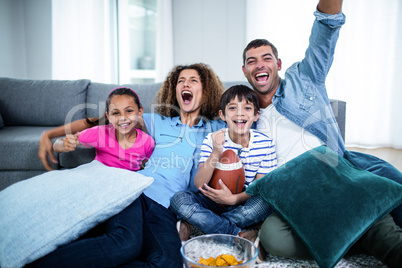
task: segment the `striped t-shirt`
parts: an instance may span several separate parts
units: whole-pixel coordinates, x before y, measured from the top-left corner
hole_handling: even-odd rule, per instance
[[[277,168],[277,160],[274,142],[268,136],[253,129],[250,129],[250,140],[247,148],[244,148],[240,145],[233,142],[230,138],[227,129],[225,133],[225,141],[223,147],[223,151],[230,149],[236,152],[243,164],[245,172],[245,188],[254,181],[256,174],[266,174]],[[202,145],[199,163],[205,163],[211,153],[213,148],[212,133],[210,133],[205,138]]]

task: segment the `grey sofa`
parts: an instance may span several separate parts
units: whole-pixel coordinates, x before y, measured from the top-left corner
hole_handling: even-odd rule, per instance
[[[104,112],[105,99],[110,90],[120,85],[113,84],[93,83],[88,79],[74,80],[31,80],[0,77],[0,191],[13,183],[47,172],[43,167],[37,155],[39,142],[42,132],[48,129],[68,123],[75,120],[90,117],[97,117]],[[92,149],[80,148],[73,152],[56,155],[59,162],[54,169],[72,168],[84,163],[90,162],[94,157],[96,152]],[[162,83],[153,84],[140,84],[122,85],[132,88],[137,92],[144,107],[144,112],[150,112],[153,99]],[[346,103],[338,100],[331,100],[331,105],[344,138],[345,131],[345,121]],[[226,88],[236,84],[249,84],[245,82],[233,82],[223,82]]]

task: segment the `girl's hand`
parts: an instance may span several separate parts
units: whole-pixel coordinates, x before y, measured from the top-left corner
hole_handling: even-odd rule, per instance
[[[65,138],[63,140],[63,147],[65,152],[67,152],[74,151],[77,146],[78,145],[80,144],[78,139],[78,135],[76,134],[67,134]]]
[[[222,181],[223,180],[219,180],[219,185],[220,183],[221,189],[217,190],[211,187],[206,184],[204,184],[203,188],[201,187],[198,189],[200,190],[202,194],[209,198],[213,201],[218,204],[225,205],[236,205],[237,201],[236,202],[236,197]]]

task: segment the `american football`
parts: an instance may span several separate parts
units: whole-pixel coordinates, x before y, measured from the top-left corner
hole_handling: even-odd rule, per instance
[[[216,166],[209,184],[212,188],[217,189],[221,189],[219,182],[220,178],[226,186],[230,189],[233,194],[236,194],[242,192],[245,180],[245,173],[243,165],[237,154],[232,150],[229,149],[223,152]]]

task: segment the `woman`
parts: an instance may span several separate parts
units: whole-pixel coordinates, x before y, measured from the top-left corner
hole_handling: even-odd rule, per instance
[[[192,184],[198,165],[200,147],[205,136],[225,126],[223,121],[217,120],[219,112],[219,101],[224,89],[223,84],[211,69],[206,64],[194,64],[192,65],[175,67],[164,82],[157,96],[158,104],[155,113],[143,115],[143,124],[149,134],[155,139],[156,147],[144,169],[138,172],[155,179],[153,184],[135,201],[127,208],[104,223],[92,230],[80,239],[57,249],[53,252],[31,264],[38,267],[65,266],[72,267],[85,266],[108,267],[112,266],[143,267],[147,266],[160,267],[183,267],[179,250],[181,245],[180,239],[176,227],[176,218],[168,209],[170,199],[175,192],[187,189]],[[50,138],[64,135],[67,127],[62,126],[44,133],[41,138],[38,155],[45,167],[49,168],[46,158],[53,155]],[[68,125],[73,133],[93,126],[84,120],[79,120]]]

